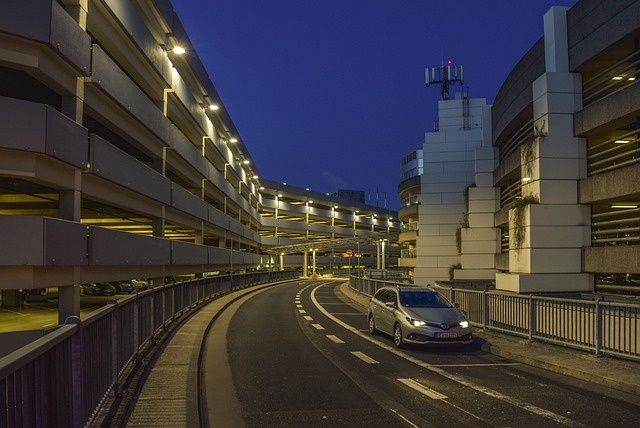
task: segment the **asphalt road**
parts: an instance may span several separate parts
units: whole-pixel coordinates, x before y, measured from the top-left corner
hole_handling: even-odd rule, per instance
[[[448,427],[455,426],[582,427],[639,426],[640,397],[515,363],[481,351],[478,343],[466,348],[450,347],[395,349],[389,336],[369,336],[365,314],[341,296],[336,287],[343,281],[307,280],[268,289],[245,298],[232,305],[214,325],[216,331],[207,338],[203,384],[208,391],[224,391],[223,396],[207,395],[210,426],[293,426]]]

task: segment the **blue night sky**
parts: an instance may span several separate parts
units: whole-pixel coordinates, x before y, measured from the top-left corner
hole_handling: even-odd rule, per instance
[[[465,85],[471,98],[485,98],[491,103],[505,78],[520,58],[543,35],[543,15],[552,5],[571,6],[576,0],[461,0],[456,2],[424,0],[172,0],[173,5],[263,178],[331,194],[339,189],[365,190],[367,203],[397,210],[400,203],[397,193],[401,157],[422,147],[425,132],[432,131],[440,95],[440,86],[425,87],[424,67],[440,66],[444,60],[464,67]]]

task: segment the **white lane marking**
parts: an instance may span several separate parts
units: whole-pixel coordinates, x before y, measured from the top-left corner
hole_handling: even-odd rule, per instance
[[[376,364],[380,363],[378,361],[359,351],[351,351],[351,354],[355,356],[365,362],[369,364]]]
[[[585,425],[534,405],[519,399],[505,395],[501,393],[468,380],[463,377],[446,371],[441,368],[422,361],[384,343],[378,341],[370,336],[343,322],[329,313],[326,309],[320,305],[314,294],[319,286],[312,290],[311,297],[313,304],[327,317],[347,330],[376,345],[398,356],[423,368],[431,371],[460,384],[484,394],[543,417],[545,417],[564,425],[575,427],[581,427]]]
[[[308,321],[312,321],[313,319],[312,317],[307,315],[308,316],[304,316],[303,318]]]
[[[427,387],[416,381],[412,379],[403,378],[399,378],[398,381],[420,393],[430,398],[438,400],[446,399],[446,396],[432,389]]]
[[[318,330],[324,330],[324,327],[320,324],[315,323],[311,325]]]
[[[345,342],[341,339],[334,335],[327,335],[326,337],[335,343],[340,344],[344,344]]]
[[[302,309],[299,309],[299,313],[303,314],[306,313],[306,310]]]
[[[436,367],[483,367],[487,366],[489,367],[504,366],[508,366],[521,365],[521,363],[513,362],[509,363],[480,363],[458,364],[434,364],[431,366]]]
[[[419,426],[410,421],[405,417],[396,411],[396,410],[390,408],[387,410],[389,410],[395,414],[409,425],[416,428],[419,428]]]
[[[304,306],[300,304],[298,304],[297,303],[296,308],[301,308]]]

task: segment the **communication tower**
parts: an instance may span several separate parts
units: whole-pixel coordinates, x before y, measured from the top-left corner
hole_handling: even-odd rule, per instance
[[[463,85],[463,66],[452,66],[450,61],[445,65],[438,67],[426,68],[425,72],[426,76],[426,85],[427,87],[433,84],[441,83],[441,88],[442,100],[449,100],[449,88],[452,83],[458,82]]]

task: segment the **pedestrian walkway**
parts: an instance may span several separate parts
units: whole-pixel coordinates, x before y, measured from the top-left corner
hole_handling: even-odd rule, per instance
[[[224,295],[203,306],[173,331],[167,341],[158,352],[145,379],[142,379],[143,385],[136,398],[135,391],[123,391],[124,399],[114,400],[100,413],[92,425],[97,426],[123,426],[124,421],[128,427],[146,426],[175,428],[200,426],[198,406],[198,370],[200,351],[209,326],[228,304],[242,296],[268,286],[268,284],[249,288]]]

